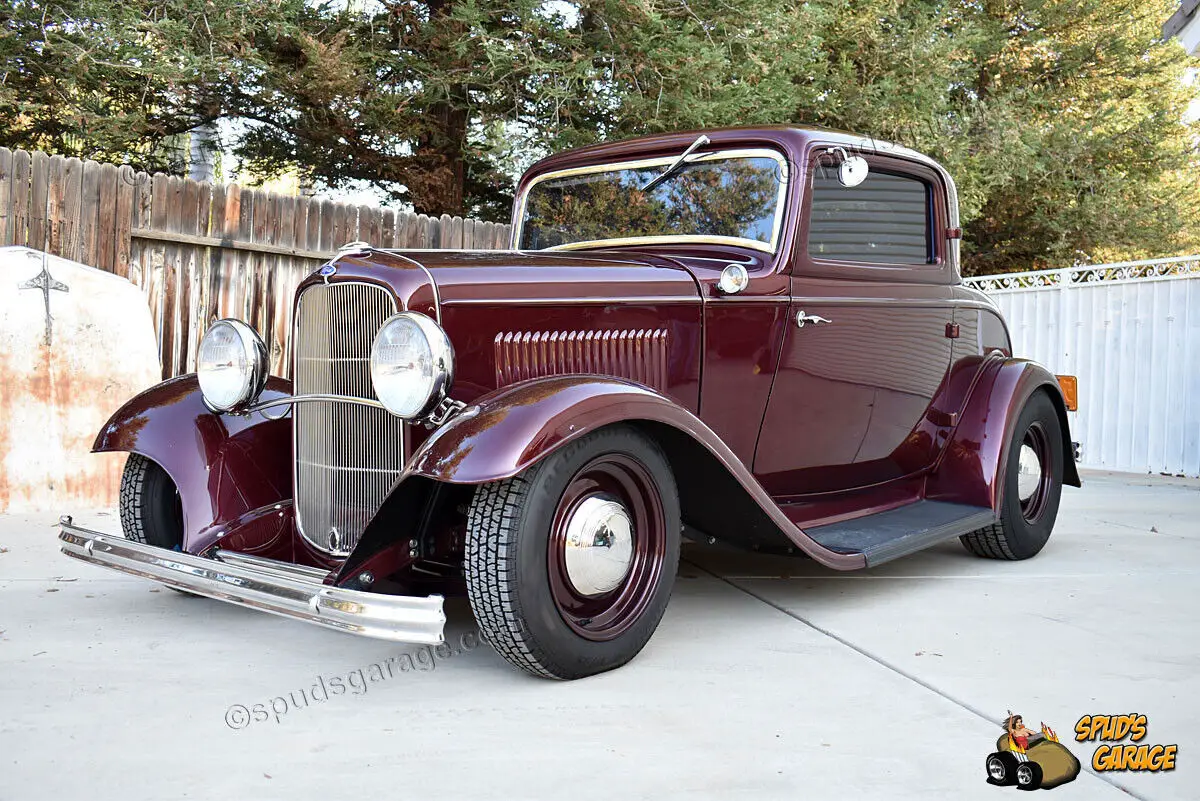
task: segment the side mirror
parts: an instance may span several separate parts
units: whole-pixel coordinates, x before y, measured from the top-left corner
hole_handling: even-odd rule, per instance
[[[869,166],[866,160],[859,156],[849,156],[843,148],[837,148],[834,152],[840,152],[842,160],[838,168],[838,180],[843,186],[848,188],[858,186],[869,176]]]

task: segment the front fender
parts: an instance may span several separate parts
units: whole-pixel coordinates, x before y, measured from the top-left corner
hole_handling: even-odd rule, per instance
[[[509,386],[483,396],[427,439],[414,453],[405,474],[453,484],[480,484],[513,477],[568,443],[602,427],[620,422],[638,425],[663,445],[677,473],[693,470],[697,459],[716,463],[718,469],[705,475],[734,478],[737,487],[769,520],[770,536],[784,535],[781,541],[798,547],[824,565],[843,570],[864,567],[862,554],[841,554],[822,547],[791,522],[730,448],[694,414],[671,400],[639,384],[600,376],[571,375],[545,378]],[[700,482],[680,478],[681,498],[687,520],[690,493],[712,496],[718,487],[691,486]],[[721,506],[733,508],[739,498],[720,498]],[[741,517],[748,528],[754,521]]]
[[[259,414],[246,416],[212,413],[204,403],[195,374],[174,378],[150,388],[128,401],[112,416],[94,441],[93,452],[125,451],[139,454],[158,463],[169,475],[179,491],[184,517],[184,550],[196,554],[214,543],[231,523],[245,517],[247,513],[291,498],[292,439],[290,418],[270,420]],[[291,382],[271,376],[262,395],[264,400],[291,395]]]
[[[623,380],[581,375],[570,375],[537,379],[511,385],[481,397],[427,439],[413,455],[407,472],[447,483],[480,484],[513,477],[563,445],[601,427],[618,422],[647,419],[670,423],[682,429],[704,430],[719,444],[719,440],[703,423],[673,401],[641,385]]]
[[[957,423],[927,484],[926,498],[991,508],[999,513],[1004,485],[1003,467],[1006,463],[1018,418],[1028,399],[1039,390],[1047,392],[1056,408],[1062,429],[1064,454],[1064,484],[1079,487],[1081,483],[1072,455],[1072,447],[1065,403],[1057,379],[1042,366],[1031,361],[997,356],[989,359],[981,368],[981,374],[974,384]]]

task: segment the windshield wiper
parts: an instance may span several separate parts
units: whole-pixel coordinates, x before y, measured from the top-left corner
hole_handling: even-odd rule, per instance
[[[640,191],[645,192],[651,190],[676,173],[685,163],[688,157],[698,148],[709,143],[709,138],[702,134],[681,154],[667,166],[665,170],[640,187]]]

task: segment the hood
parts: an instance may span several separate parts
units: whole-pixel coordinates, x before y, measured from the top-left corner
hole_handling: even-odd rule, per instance
[[[630,379],[654,388],[694,411],[698,403],[702,325],[702,303],[696,278],[680,264],[648,254],[583,255],[558,252],[416,250],[391,252],[376,251],[338,258],[329,282],[358,281],[388,284],[402,308],[427,314],[443,325],[454,348],[456,367],[452,396],[465,402],[510,383],[565,373],[596,373]],[[324,280],[316,273],[305,280],[300,289]]]
[[[364,255],[346,255],[335,258],[336,270],[327,280],[332,281],[354,280],[388,284],[403,307],[439,318],[443,306],[498,303],[536,306],[556,303],[649,302],[699,303],[699,288],[693,275],[680,263],[646,254],[631,256],[586,256],[561,252],[413,250],[405,251],[372,251]],[[300,289],[323,280],[316,272],[302,282]]]
[[[562,301],[594,301],[605,297],[618,302],[638,299],[653,300],[699,300],[698,288],[691,274],[680,266],[646,258],[584,256],[562,252],[466,251],[419,251],[402,254],[402,258],[411,259],[426,268],[435,282],[442,302],[447,304],[527,301],[532,304]]]

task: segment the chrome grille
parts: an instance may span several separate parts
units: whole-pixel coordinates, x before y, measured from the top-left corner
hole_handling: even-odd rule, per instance
[[[357,404],[330,402],[299,403],[293,407],[295,464],[294,495],[299,533],[317,548],[338,556],[350,553],[402,470],[404,422],[385,410]],[[335,394],[375,399],[369,372],[369,352],[375,335],[384,321],[397,310],[393,295],[382,287],[354,282],[314,285],[302,293],[297,310],[294,351],[294,392],[298,394]]]

